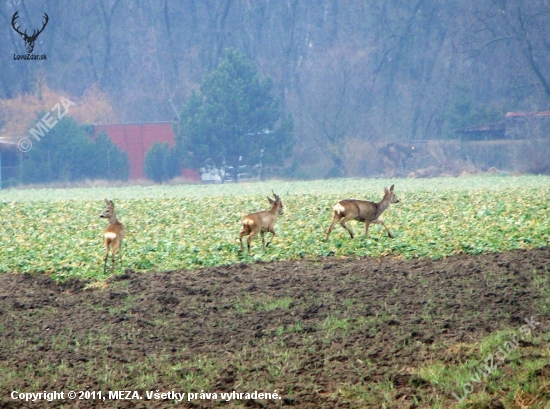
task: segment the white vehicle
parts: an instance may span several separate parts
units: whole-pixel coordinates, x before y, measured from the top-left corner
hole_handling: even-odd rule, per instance
[[[201,181],[204,183],[222,183],[222,178],[221,173],[222,171],[214,167],[207,166],[207,167],[200,168],[200,173]]]
[[[220,168],[218,168],[213,164],[211,160],[207,160],[205,166],[200,169],[201,181],[204,183],[229,183],[243,181],[256,181],[260,180],[262,166],[261,162],[253,166],[239,165],[236,173],[233,166],[225,166],[225,164]],[[243,159],[241,158],[239,158],[239,162]]]

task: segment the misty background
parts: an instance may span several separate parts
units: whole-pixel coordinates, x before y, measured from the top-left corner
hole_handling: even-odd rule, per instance
[[[97,0],[86,2],[9,0],[0,2],[0,101],[0,136],[13,136],[37,122],[35,112],[24,113],[29,122],[14,127],[13,111],[24,112],[25,97],[51,91],[79,102],[88,101],[90,109],[75,120],[90,123],[178,121],[193,91],[197,92],[206,77],[216,69],[228,48],[237,50],[257,68],[260,76],[273,81],[272,93],[280,101],[281,117],[293,117],[292,150],[273,167],[272,175],[306,179],[347,176],[405,176],[416,177],[494,171],[550,173],[549,115],[543,114],[550,109],[550,0],[412,1],[382,0],[253,1],[239,0]],[[50,23],[37,39],[33,54],[47,54],[46,61],[14,61],[14,54],[25,54],[24,42],[11,26],[12,15],[18,9],[20,26],[38,30],[47,12]],[[523,115],[506,116],[511,112]]]

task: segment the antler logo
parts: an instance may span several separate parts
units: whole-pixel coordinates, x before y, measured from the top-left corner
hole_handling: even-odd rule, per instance
[[[48,14],[44,13],[44,18],[45,20],[41,29],[37,31],[33,29],[33,33],[31,36],[27,35],[27,29],[23,32],[19,31],[19,26],[16,27],[16,21],[18,17],[18,11],[16,11],[12,18],[12,26],[15,31],[20,34],[24,41],[25,41],[25,45],[26,49],[29,54],[33,51],[35,42],[40,33],[44,30],[49,20]]]

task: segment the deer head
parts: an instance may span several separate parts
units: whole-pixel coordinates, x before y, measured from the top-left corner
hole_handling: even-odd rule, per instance
[[[278,207],[278,211],[277,211],[280,215],[284,214],[284,207],[281,200],[280,196],[278,196],[272,189],[272,191],[274,198],[274,199],[269,198],[271,197],[267,197],[268,201],[273,205],[277,205]]]
[[[394,192],[394,185],[392,185],[388,191],[388,188],[386,187],[384,188],[385,196],[389,197],[389,203],[399,203],[399,201],[395,195]]]
[[[98,217],[103,218],[105,218],[111,220],[111,218],[115,217],[116,220],[114,204],[112,200],[105,199],[106,207],[106,208],[103,213]]]
[[[18,17],[18,11],[16,11],[12,18],[12,26],[15,31],[22,37],[25,42],[25,46],[27,53],[31,54],[34,48],[34,44],[39,34],[44,30],[49,20],[48,14],[44,13],[44,18],[45,20],[41,29],[37,31],[33,29],[33,33],[31,36],[27,35],[27,29],[23,32],[19,31],[19,26],[16,27],[16,21]]]

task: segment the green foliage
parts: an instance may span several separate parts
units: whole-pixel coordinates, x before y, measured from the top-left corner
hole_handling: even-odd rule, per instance
[[[475,93],[464,86],[457,86],[455,92],[454,98],[451,103],[450,107],[445,114],[447,121],[449,130],[452,131],[473,126],[477,126],[503,121],[507,109],[503,106],[507,106],[505,102],[500,102],[484,103],[475,98]]]
[[[87,177],[91,179],[122,180],[128,180],[130,167],[127,154],[121,150],[118,146],[114,144],[105,132],[101,132],[95,137],[93,150],[94,162],[94,171]]]
[[[216,70],[207,75],[200,89],[200,93],[192,93],[181,115],[181,126],[176,139],[179,153],[183,158],[186,167],[197,168],[202,167],[207,159],[211,159],[216,167],[221,168],[224,164],[236,166],[242,156],[241,164],[252,165],[258,163],[263,149],[265,163],[281,163],[292,147],[292,135],[293,123],[291,117],[283,118],[279,99],[273,96],[273,84],[270,78],[261,78],[255,66],[236,50],[228,49],[223,60],[219,64]]]
[[[9,238],[5,245],[0,247],[0,272],[46,272],[61,278],[75,276],[103,276],[102,266],[104,221],[96,216],[103,210],[103,197],[111,197],[116,204],[117,216],[126,226],[123,265],[138,270],[166,270],[233,263],[333,256],[341,257],[380,256],[424,257],[439,258],[460,253],[474,254],[512,249],[548,246],[550,231],[547,221],[550,198],[550,177],[522,177],[438,178],[426,180],[361,180],[343,179],[331,181],[251,183],[201,186],[194,185],[120,188],[6,190],[0,192],[0,236]],[[324,242],[325,232],[330,224],[332,209],[337,200],[349,197],[378,201],[382,196],[383,186],[396,185],[396,194],[401,202],[391,206],[382,216],[395,237],[392,241],[381,226],[372,226],[366,238],[362,224],[352,221],[348,225],[357,233],[353,241],[340,226],[336,226],[328,242]],[[280,194],[285,206],[285,213],[277,219],[275,240],[264,254],[259,237],[253,240],[251,254],[239,254],[238,234],[242,226],[242,217],[250,212],[270,208],[265,196],[272,190]]]
[[[87,170],[93,171],[82,167],[93,165],[89,153],[93,151],[93,143],[80,125],[69,116],[61,120],[48,132],[37,141],[31,138],[33,145],[29,152],[25,153],[22,158],[21,175],[22,183],[45,183],[57,181],[70,181],[82,179]]]
[[[167,143],[154,142],[154,143],[150,149],[146,154],[144,161],[144,169],[146,174],[149,179],[159,183],[172,179],[178,175],[180,170],[175,148],[171,149]]]
[[[75,181],[85,179],[96,179],[101,178],[115,180],[124,180],[128,178],[129,172],[129,164],[127,155],[111,142],[106,134],[99,134],[95,141],[91,139],[84,126],[79,124],[70,117],[66,117],[61,120],[38,140],[31,138],[32,148],[21,157],[21,182],[26,183],[47,183],[59,181]]]

